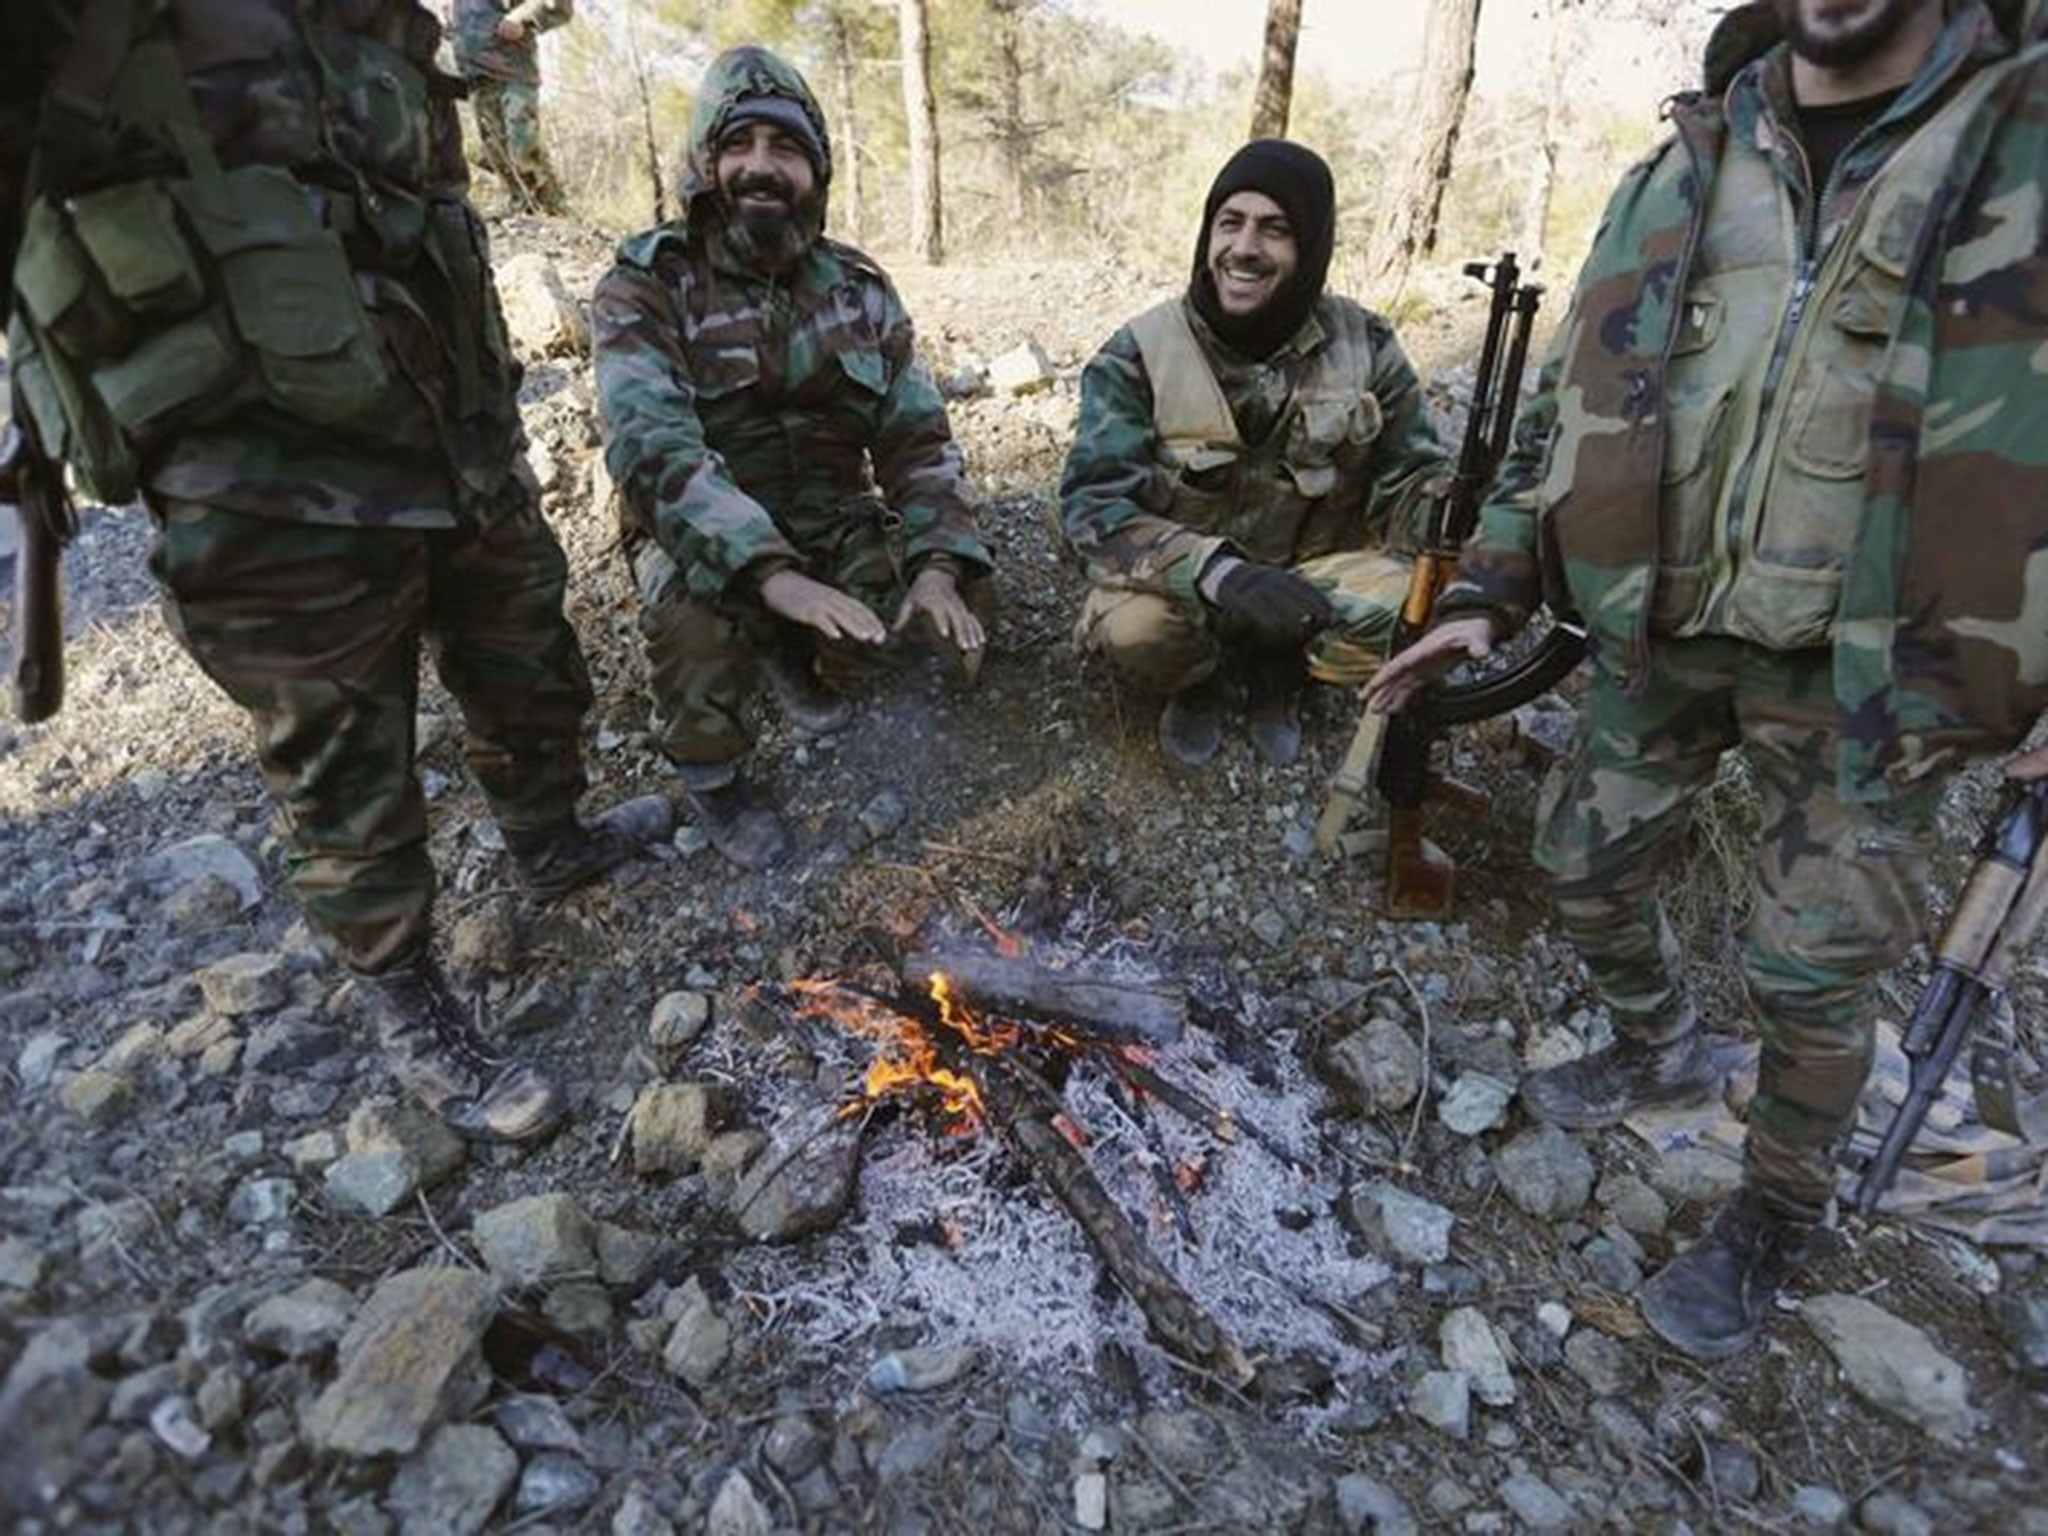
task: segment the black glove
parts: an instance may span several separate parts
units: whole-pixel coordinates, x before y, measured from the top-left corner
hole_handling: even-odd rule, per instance
[[[1335,620],[1335,611],[1327,595],[1312,583],[1288,569],[1245,560],[1230,568],[1218,581],[1215,602],[1219,610],[1253,633],[1260,643],[1276,647],[1301,645]]]

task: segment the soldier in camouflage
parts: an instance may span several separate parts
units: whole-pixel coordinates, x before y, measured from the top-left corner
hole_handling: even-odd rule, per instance
[[[2011,750],[2048,703],[2048,396],[2039,374],[2048,331],[2037,296],[2048,283],[2048,13],[2043,0],[1758,0],[1725,17],[1709,49],[1707,88],[1673,103],[1674,136],[1624,176],[1579,279],[1574,304],[1433,630],[1374,680],[1373,702],[1396,709],[1420,681],[1511,632],[1545,599],[1587,621],[1594,669],[1575,747],[1545,786],[1535,856],[1554,879],[1559,915],[1614,1014],[1616,1043],[1524,1084],[1535,1114],[1575,1128],[1710,1091],[1717,1081],[1655,888],[1682,841],[1690,807],[1729,749],[1743,748],[1764,801],[1743,965],[1762,1038],[1760,1082],[1747,1127],[1745,1186],[1700,1241],[1645,1286],[1642,1311],[1663,1338],[1703,1359],[1732,1355],[1754,1338],[1773,1292],[1812,1253],[1873,1048],[1873,981],[1924,932],[1930,836],[1942,775],[1965,754]],[[2016,777],[2048,773],[2048,753],[2009,764]]]
[[[452,0],[452,27],[455,55],[475,116],[483,162],[503,183],[515,206],[522,212],[561,215],[567,211],[566,200],[546,150],[540,112],[539,34],[567,23],[573,16],[574,0]]]
[[[469,760],[522,877],[547,898],[599,875],[668,825],[666,801],[636,801],[587,826],[574,809],[585,784],[577,739],[591,684],[562,607],[566,561],[538,509],[515,400],[518,367],[506,344],[481,225],[466,201],[454,81],[434,69],[439,22],[410,0],[341,5],[252,0],[37,0],[5,8],[0,41],[0,232],[15,402],[92,493],[113,505],[141,496],[157,530],[151,561],[171,627],[200,668],[250,713],[260,765],[282,809],[287,877],[311,922],[361,982],[390,1065],[412,1091],[470,1136],[521,1141],[547,1132],[563,1111],[556,1085],[485,1043],[435,967],[429,948],[434,881],[413,757],[421,642],[466,716]]]
[[[714,847],[745,868],[766,867],[787,852],[789,834],[773,801],[740,773],[751,742],[744,711],[762,670],[797,729],[822,734],[845,724],[849,707],[820,674],[917,636],[934,643],[964,681],[980,658],[991,568],[942,401],[916,350],[911,323],[887,276],[864,254],[822,236],[832,151],[823,116],[799,73],[765,49],[740,46],[713,61],[695,101],[679,219],[624,241],[594,297],[594,342],[610,469],[620,489],[625,548],[641,594],[657,732]]]
[[[1092,578],[1075,637],[1133,687],[1165,698],[1158,738],[1168,764],[1195,771],[1214,759],[1230,694],[1240,680],[1251,694],[1250,739],[1266,762],[1288,764],[1300,751],[1298,700],[1307,674],[1338,684],[1361,682],[1383,654],[1406,589],[1420,514],[1445,465],[1415,373],[1383,318],[1323,289],[1334,242],[1334,191],[1328,166],[1310,150],[1285,141],[1260,139],[1241,148],[1220,171],[1206,200],[1187,292],[1142,314],[1114,334],[1084,370],[1079,421],[1061,485],[1063,531]]]

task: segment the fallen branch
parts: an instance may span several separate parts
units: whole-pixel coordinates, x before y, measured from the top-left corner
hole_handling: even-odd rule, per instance
[[[1082,969],[1052,969],[1027,959],[970,953],[947,955],[924,953],[908,956],[901,967],[905,983],[913,992],[924,993],[934,975],[943,974],[960,1000],[989,1012],[1072,1027],[1094,1039],[1161,1045],[1178,1042],[1189,1023],[1186,991],[1177,985],[1161,982],[1140,982]]]
[[[1105,1053],[1125,1080],[1224,1142],[1234,1142],[1240,1133],[1280,1161],[1299,1172],[1314,1176],[1316,1168],[1275,1136],[1230,1110],[1211,1104],[1142,1063],[1121,1054]]]

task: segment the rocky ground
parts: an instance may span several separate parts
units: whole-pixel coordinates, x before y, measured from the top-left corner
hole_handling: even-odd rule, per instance
[[[1659,1156],[1630,1135],[1535,1130],[1510,1099],[1525,1072],[1599,1041],[1606,1024],[1570,954],[1551,940],[1526,850],[1533,791],[1560,709],[1471,733],[1455,766],[1495,792],[1492,816],[1441,831],[1464,874],[1456,923],[1382,923],[1369,851],[1317,863],[1307,837],[1349,722],[1341,699],[1317,704],[1303,763],[1275,772],[1237,740],[1200,783],[1161,773],[1148,708],[1075,659],[1065,639],[1080,587],[1049,532],[1050,499],[1087,351],[1176,275],[1045,264],[900,273],[987,502],[1005,601],[979,691],[962,700],[915,676],[873,692],[848,733],[806,744],[765,718],[762,753],[801,830],[798,859],[772,876],[736,876],[690,827],[607,886],[546,910],[524,900],[460,758],[459,721],[430,680],[421,718],[447,958],[491,1025],[572,1085],[576,1117],[541,1149],[473,1155],[403,1106],[360,1042],[351,989],[313,946],[280,885],[276,835],[240,720],[174,648],[151,606],[140,515],[94,510],[69,558],[71,703],[55,724],[0,735],[0,1507],[16,1529],[754,1532],[777,1530],[2048,1530],[2048,1271],[2029,1250],[1990,1250],[1893,1222],[1850,1223],[1748,1357],[1702,1369],[1649,1338],[1630,1300],[1644,1276],[1692,1237],[1734,1166],[1707,1152]],[[836,1120],[874,1046],[805,1016],[783,983],[815,975],[865,982],[915,944],[992,945],[1000,929],[1048,955],[1186,983],[1195,1023],[1156,1065],[1302,1157],[1307,1170],[1118,1097],[1100,1067],[1073,1066],[1066,1099],[1098,1174],[1152,1246],[1262,1368],[1244,1391],[1170,1361],[1003,1139],[954,1135],[919,1097]],[[584,294],[604,251],[560,226],[509,223],[498,241],[532,366],[527,415],[600,699],[588,728],[594,804],[669,786],[647,736],[632,595],[615,550],[587,375],[541,269]],[[1727,967],[1730,902],[1715,870],[1741,867],[1739,815],[1719,818],[1684,895],[1708,998],[1741,1030]],[[1416,344],[1427,368],[1458,362],[1465,307]],[[1138,1176],[1156,1164],[1181,1176],[1179,1198]]]

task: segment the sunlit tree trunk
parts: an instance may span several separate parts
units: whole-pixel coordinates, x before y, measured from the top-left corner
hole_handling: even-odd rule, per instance
[[[837,201],[851,244],[864,245],[864,174],[860,128],[855,95],[855,52],[850,28],[844,12],[836,9],[831,14],[831,41],[840,109],[835,174],[842,195]]]
[[[1456,144],[1473,77],[1476,37],[1482,0],[1430,0],[1421,76],[1406,138],[1412,147],[1400,176],[1382,207],[1367,269],[1376,284],[1384,289],[1398,289],[1415,262],[1430,255],[1435,247],[1444,190],[1452,169]]]
[[[911,249],[928,264],[940,264],[944,257],[942,203],[939,171],[940,147],[936,102],[930,76],[930,42],[926,0],[899,0],[900,44],[910,163]]]
[[[1291,107],[1292,87],[1303,0],[1269,0],[1260,67],[1256,85],[1250,131],[1250,137],[1283,137],[1286,133]]]

